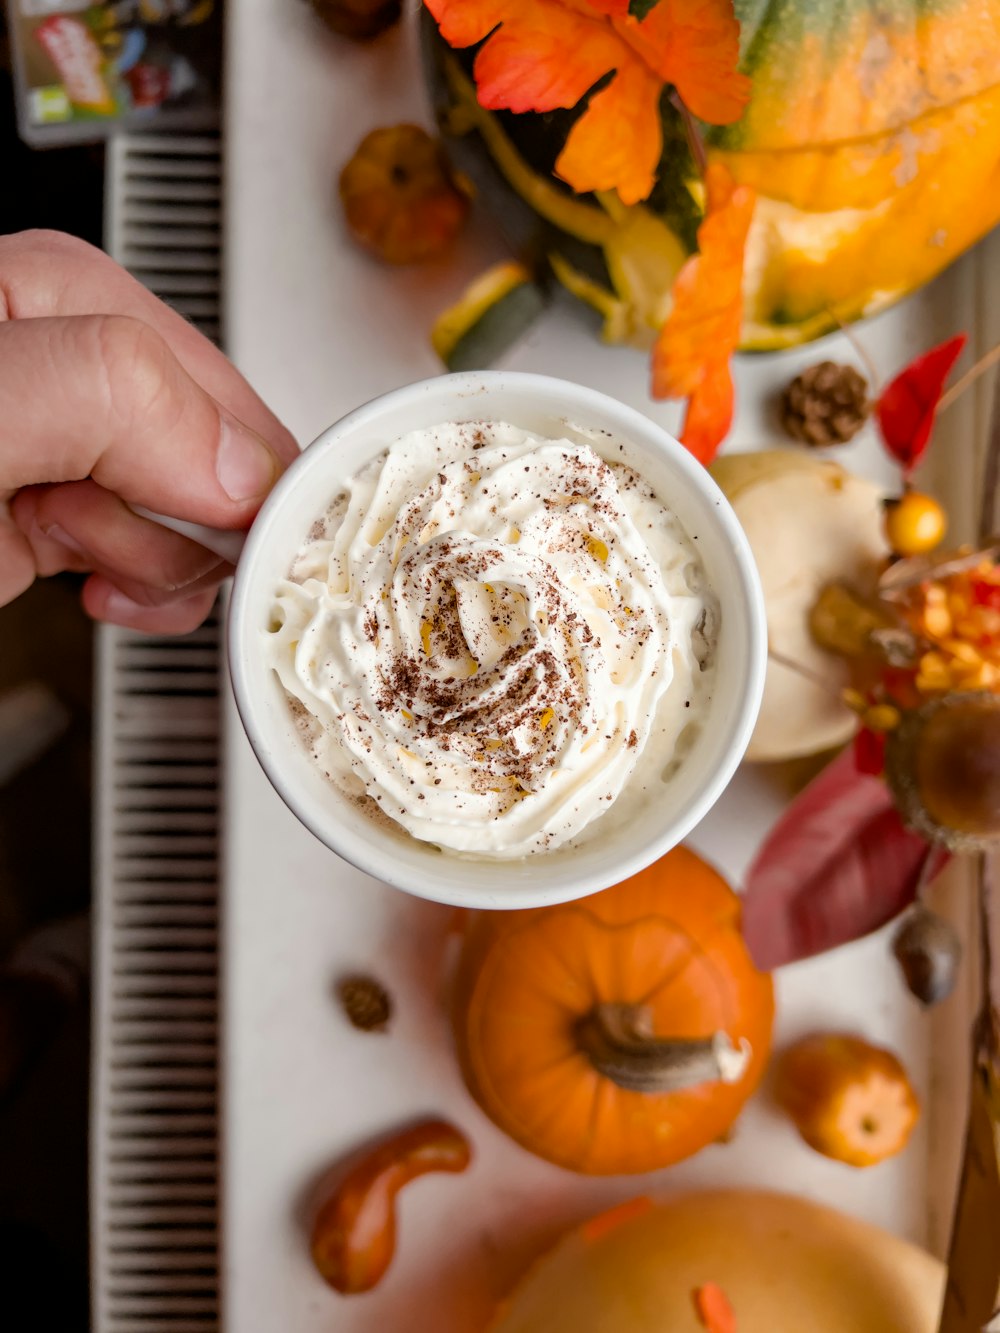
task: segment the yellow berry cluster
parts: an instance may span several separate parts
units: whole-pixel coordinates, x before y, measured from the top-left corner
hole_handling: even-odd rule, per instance
[[[958,690],[983,690],[1000,692],[1000,567],[986,559],[974,568],[960,571],[917,585],[909,596],[904,612],[908,625],[924,642],[925,648],[918,660],[915,684],[920,694],[935,694]]]

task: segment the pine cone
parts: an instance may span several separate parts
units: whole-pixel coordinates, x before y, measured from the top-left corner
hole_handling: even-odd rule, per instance
[[[383,1031],[387,1026],[392,1015],[392,1003],[389,994],[376,979],[363,975],[355,975],[342,979],[337,988],[340,1001],[346,1016],[353,1026],[363,1031]]]
[[[789,384],[782,398],[782,424],[790,436],[813,447],[847,442],[861,429],[870,411],[867,380],[853,367],[824,361],[806,369]]]

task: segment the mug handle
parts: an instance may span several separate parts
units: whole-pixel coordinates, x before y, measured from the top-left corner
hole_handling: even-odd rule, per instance
[[[222,530],[160,514],[132,504],[130,508],[138,515],[193,540],[231,564],[236,565],[248,535],[245,531]]]

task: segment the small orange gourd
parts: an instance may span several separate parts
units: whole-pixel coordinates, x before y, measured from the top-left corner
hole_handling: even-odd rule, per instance
[[[448,251],[465,220],[470,206],[469,193],[451,171],[442,144],[417,125],[404,124],[371,130],[363,139],[340,173],[339,192],[348,229],[359,243],[386,263],[405,265],[433,259]]]
[[[804,1037],[783,1052],[778,1063],[775,1084],[775,1099],[791,1118],[805,1142],[822,1155],[855,1167],[870,1167],[903,1150],[919,1118],[919,1101],[902,1064],[893,1053],[851,1034],[817,1033]]]
[[[687,848],[677,848],[636,876],[589,898],[549,908],[473,914],[468,923],[457,972],[453,1017],[459,1055],[467,1086],[488,1117],[525,1148],[568,1169],[587,1174],[641,1173],[677,1162],[724,1135],[759,1082],[769,1054],[774,1013],[771,977],[756,970],[741,936],[739,900],[719,874]]]

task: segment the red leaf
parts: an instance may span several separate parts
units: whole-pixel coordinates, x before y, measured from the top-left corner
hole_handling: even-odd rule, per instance
[[[886,738],[884,733],[877,733],[866,727],[860,727],[853,739],[855,765],[859,773],[877,776],[883,773],[885,765],[885,754]]]
[[[918,464],[928,444],[945,381],[966,343],[966,335],[960,334],[914,360],[886,386],[879,398],[876,408],[876,414],[885,447],[907,474]]]
[[[748,872],[743,902],[743,933],[756,965],[765,971],[825,951],[874,931],[902,911],[915,897],[925,857],[932,855],[932,875],[947,861],[947,853],[930,848],[923,838],[905,829],[883,780],[857,772],[853,750],[848,747],[795,799],[770,833]]]

